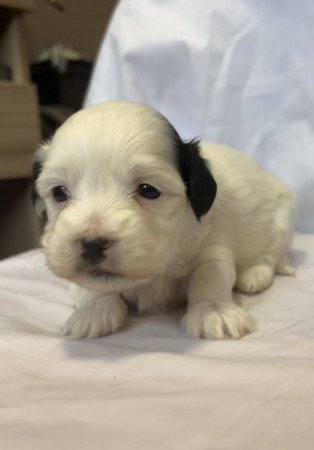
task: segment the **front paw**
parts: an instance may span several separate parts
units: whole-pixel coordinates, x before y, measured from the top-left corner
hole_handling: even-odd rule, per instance
[[[127,308],[124,302],[119,298],[115,298],[109,299],[96,299],[84,306],[77,309],[67,321],[64,328],[64,335],[69,336],[74,339],[93,338],[100,337],[112,333],[120,328],[125,324],[127,317]]]
[[[245,310],[232,303],[221,306],[215,306],[208,302],[201,303],[191,307],[183,319],[183,322],[189,334],[194,338],[217,339],[238,339],[254,331],[255,327],[254,321]]]

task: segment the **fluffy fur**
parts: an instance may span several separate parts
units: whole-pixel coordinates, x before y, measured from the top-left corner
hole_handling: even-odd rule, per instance
[[[285,257],[291,241],[295,205],[293,195],[283,183],[267,173],[256,163],[241,153],[223,146],[182,141],[174,129],[164,117],[147,106],[123,102],[109,102],[82,110],[74,115],[61,126],[51,141],[42,145],[34,159],[34,184],[33,199],[39,212],[45,211],[48,219],[42,240],[49,266],[55,274],[71,282],[71,293],[77,307],[65,326],[65,333],[75,338],[94,338],[116,331],[126,323],[128,311],[127,304],[135,306],[141,311],[154,311],[187,302],[187,311],[183,322],[190,335],[196,338],[239,338],[254,330],[254,322],[247,312],[234,303],[232,292],[234,288],[246,293],[260,292],[270,286],[275,273],[293,273]],[[156,199],[144,198],[138,187],[144,184],[154,186],[160,194]],[[63,201],[56,201],[53,195],[55,186],[63,186],[68,197]],[[99,250],[91,249],[87,257],[82,242],[106,242]]]

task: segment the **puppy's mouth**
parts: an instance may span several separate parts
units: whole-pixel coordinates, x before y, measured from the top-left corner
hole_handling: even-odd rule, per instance
[[[77,264],[75,268],[76,278],[80,279],[80,278],[93,283],[103,285],[107,283],[111,284],[117,282],[121,283],[141,284],[147,281],[150,277],[141,273],[123,272],[116,270],[112,270],[111,267],[102,267],[96,264],[92,265],[83,264],[81,263]]]
[[[124,278],[121,274],[115,273],[114,272],[97,269],[91,269],[88,273],[92,279],[102,281],[107,280],[112,280]]]

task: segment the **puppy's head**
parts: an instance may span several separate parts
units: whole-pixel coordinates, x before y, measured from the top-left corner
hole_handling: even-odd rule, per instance
[[[112,291],[130,288],[166,271],[177,256],[180,246],[184,245],[184,233],[192,216],[199,220],[210,208],[216,195],[216,184],[205,162],[200,156],[197,142],[183,143],[174,129],[164,117],[150,108],[142,105],[120,102],[109,102],[80,111],[67,120],[58,130],[51,141],[42,145],[34,158],[33,191],[33,200],[38,211],[47,215],[47,222],[42,240],[48,263],[54,273],[88,289]]]

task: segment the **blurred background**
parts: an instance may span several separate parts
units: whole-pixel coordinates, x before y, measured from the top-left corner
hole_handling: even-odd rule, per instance
[[[99,45],[117,0],[0,0],[0,259],[28,249],[38,245],[41,225],[35,216],[30,200],[31,159],[34,150],[42,138],[47,138],[72,113],[81,107]]]
[[[258,0],[129,0],[0,0],[0,259],[39,245],[40,227],[29,198],[32,155],[41,140],[49,138],[67,117],[83,106],[114,99],[142,102],[154,107],[169,119],[183,139],[200,138],[209,142],[219,142],[238,149],[254,158],[266,169],[286,182],[295,192],[298,202],[296,229],[301,232],[314,233],[314,166],[313,162],[314,122],[314,64],[312,54],[314,1],[302,2],[302,7],[293,0],[278,2],[262,2]]]

